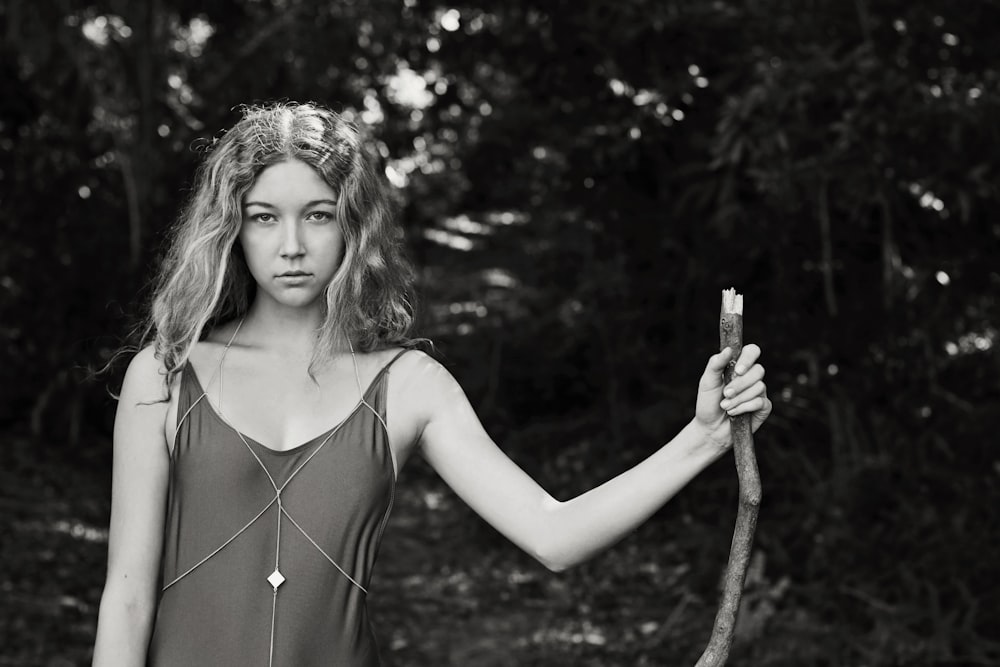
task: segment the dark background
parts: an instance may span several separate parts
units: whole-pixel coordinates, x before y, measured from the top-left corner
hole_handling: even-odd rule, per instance
[[[237,104],[281,98],[316,101],[356,114],[371,126],[396,192],[419,279],[421,334],[432,337],[504,450],[554,494],[564,499],[626,469],[672,436],[692,415],[696,382],[716,342],[720,290],[733,285],[746,295],[746,339],[762,345],[774,415],[756,438],[765,495],[732,665],[999,665],[1000,463],[997,444],[1000,223],[996,219],[1000,113],[1000,7],[997,2],[870,0],[663,0],[438,2],[264,0],[0,1],[0,375],[0,665],[88,665],[105,565],[113,399],[123,369],[95,378],[141,312],[165,231],[185,198],[203,145],[238,118]],[[634,535],[594,561],[562,575],[550,574],[479,521],[419,460],[404,470],[371,601],[387,665],[693,665],[709,635],[736,509],[736,475],[729,456],[708,470]]]

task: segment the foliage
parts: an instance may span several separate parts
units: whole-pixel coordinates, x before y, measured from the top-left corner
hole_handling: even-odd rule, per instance
[[[311,99],[353,112],[370,125],[402,205],[402,218],[421,272],[422,326],[474,399],[491,431],[521,465],[561,496],[588,488],[648,453],[688,416],[694,383],[713,345],[719,289],[734,285],[747,296],[747,337],[764,347],[775,414],[760,437],[764,498],[759,533],[760,559],[741,649],[754,664],[906,664],[996,660],[987,625],[1000,606],[995,580],[998,479],[990,409],[1000,396],[996,353],[999,224],[995,223],[1000,45],[990,32],[1000,16],[997,3],[727,0],[472,1],[449,7],[425,1],[179,0],[34,3],[10,0],[1,5],[0,148],[4,242],[0,248],[0,361],[13,380],[0,385],[0,427],[11,433],[32,432],[42,461],[106,455],[113,404],[85,369],[105,364],[142,300],[163,232],[177,213],[201,149],[235,117],[237,104],[276,98]],[[716,466],[632,541],[581,572],[536,585],[557,636],[563,594],[588,601],[581,623],[594,623],[606,606],[628,617],[637,645],[619,635],[602,649],[583,641],[567,664],[640,664],[685,633],[707,633],[735,505],[735,479],[728,466]],[[680,612],[645,635],[642,624],[671,612],[634,588],[644,562],[660,562],[652,589],[668,589]],[[508,548],[466,515],[459,530],[493,549]],[[420,597],[473,595],[466,590],[427,588],[405,601],[420,609]],[[422,467],[409,474],[417,489],[435,483]],[[408,658],[442,665],[441,647]],[[488,597],[515,593],[506,585],[472,591]]]

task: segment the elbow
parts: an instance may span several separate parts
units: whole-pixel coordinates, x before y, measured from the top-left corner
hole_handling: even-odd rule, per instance
[[[545,568],[554,573],[560,573],[565,571],[571,567],[572,563],[556,558],[551,558],[543,556],[539,554],[535,554],[536,560],[542,564]]]
[[[550,571],[554,573],[561,573],[585,561],[585,557],[575,554],[570,549],[546,549],[544,550],[539,550],[533,553],[534,558]]]
[[[124,586],[106,585],[100,602],[92,665],[96,667],[102,667],[114,665],[140,665],[146,663],[146,651],[151,634],[155,612],[155,602],[142,595],[138,595],[126,590]]]
[[[544,508],[545,514],[550,520],[545,522],[544,526],[529,553],[548,570],[555,573],[561,573],[578,564],[583,560],[567,542],[563,533],[560,529],[561,524],[557,515],[559,507],[564,504],[551,498]]]
[[[130,623],[150,624],[155,614],[156,604],[155,590],[147,586],[135,586],[125,581],[109,577],[105,584],[101,598],[100,605],[101,613],[106,613],[128,619]]]
[[[564,572],[572,567],[575,563],[549,561],[543,563],[548,570],[553,573],[560,573]]]

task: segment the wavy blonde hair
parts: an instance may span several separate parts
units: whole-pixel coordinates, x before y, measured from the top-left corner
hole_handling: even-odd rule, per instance
[[[269,165],[297,159],[311,166],[337,194],[336,214],[346,242],[342,262],[325,291],[325,317],[318,332],[310,371],[347,347],[367,351],[394,345],[412,346],[416,343],[407,334],[414,318],[410,298],[413,273],[402,252],[402,230],[396,221],[384,178],[380,174],[357,126],[333,111],[314,104],[276,103],[244,107],[242,119],[211,146],[206,160],[198,169],[190,199],[170,233],[166,255],[155,283],[149,315],[142,328],[140,348],[152,339],[156,356],[164,362],[167,387],[210,327],[244,316],[257,289],[237,241],[242,222],[243,200],[259,173]]]

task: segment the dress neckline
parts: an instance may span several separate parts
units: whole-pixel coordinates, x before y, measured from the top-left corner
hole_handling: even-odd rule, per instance
[[[355,405],[351,411],[337,424],[299,444],[289,449],[279,449],[271,447],[248,435],[224,417],[209,399],[207,392],[202,384],[194,367],[189,358],[185,363],[185,369],[190,375],[197,388],[198,393],[206,404],[208,409],[212,416],[239,437],[270,454],[278,456],[287,456],[299,453],[318,441],[323,441],[331,437],[352,419],[357,414],[365,403],[365,398],[383,376],[387,366],[381,370],[373,379],[359,401]]]

